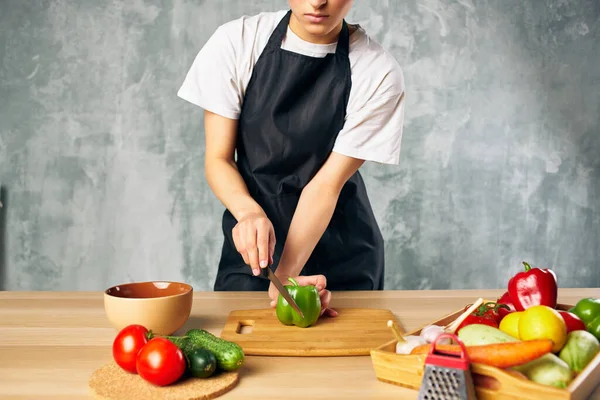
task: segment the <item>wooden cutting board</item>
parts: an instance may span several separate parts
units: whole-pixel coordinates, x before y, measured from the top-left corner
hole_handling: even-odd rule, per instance
[[[340,315],[333,317],[320,317],[315,325],[305,328],[284,325],[277,319],[274,308],[267,309],[237,310],[230,313],[220,336],[221,338],[238,343],[247,355],[286,356],[368,356],[371,350],[393,339],[393,334],[387,326],[387,322],[391,319],[398,323],[394,315],[390,310],[362,308],[346,308],[336,309]]]
[[[91,376],[88,383],[89,390],[95,399],[108,400],[128,400],[132,399],[155,400],[204,400],[213,399],[231,390],[237,383],[239,379],[239,372],[223,372],[219,371],[210,377],[206,378],[185,378],[171,385],[161,387],[153,385],[143,379],[139,375],[126,372],[115,363],[111,362],[96,370]]]

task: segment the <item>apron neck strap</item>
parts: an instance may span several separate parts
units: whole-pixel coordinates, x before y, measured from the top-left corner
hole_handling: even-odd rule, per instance
[[[349,54],[349,29],[345,20],[342,20],[342,28],[340,33],[338,39],[336,50],[336,54],[346,58]]]
[[[276,27],[267,44],[267,48],[274,50],[281,48],[281,44],[286,34],[292,12],[290,9]],[[343,57],[347,57],[349,53],[349,30],[346,21],[343,19],[341,32],[340,32],[336,48],[336,54]]]

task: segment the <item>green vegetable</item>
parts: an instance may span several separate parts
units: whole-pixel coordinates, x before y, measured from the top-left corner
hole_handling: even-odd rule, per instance
[[[188,336],[164,336],[169,340],[179,347],[183,351],[187,364],[186,372],[193,377],[203,378],[211,376],[216,369],[217,362],[214,354],[210,351],[204,348],[198,344],[194,344]]]
[[[600,340],[600,317],[597,317],[597,318],[593,320],[588,324],[586,326],[587,331],[591,333],[593,335],[599,340]]]
[[[552,386],[563,389],[567,387],[575,375],[567,363],[552,353],[547,353],[547,354],[527,363],[512,368],[512,369],[525,375],[530,380],[537,383],[545,385]]]
[[[215,355],[209,350],[199,347],[190,352],[186,356],[188,363],[188,369],[191,375],[191,376],[199,378],[206,378],[211,376],[215,371],[217,367],[217,361]]]
[[[491,344],[506,342],[515,342],[520,340],[494,327],[483,324],[471,324],[465,326],[458,331],[457,335],[463,342],[467,346]]]
[[[240,368],[244,361],[244,353],[242,348],[236,343],[225,340],[215,336],[209,332],[201,329],[190,329],[185,335],[193,345],[199,346],[211,351],[215,356],[217,363],[217,368],[226,371],[233,371]]]
[[[595,336],[600,341],[600,298],[583,298],[571,309],[569,311],[578,316],[582,320],[586,327],[586,330]]]
[[[196,348],[199,347],[190,342],[190,341],[187,337],[183,336],[164,336],[164,337],[172,342],[176,345],[183,351],[184,355],[188,354]]]
[[[319,293],[315,286],[309,285],[300,287],[295,279],[289,277],[288,279],[293,285],[284,286],[288,292],[302,311],[304,318],[289,304],[281,294],[279,294],[276,310],[276,314],[279,321],[286,325],[293,325],[304,328],[313,325],[319,318],[321,310],[321,303]]]
[[[590,323],[598,317],[600,316],[600,299],[594,298],[584,298],[579,300],[577,304],[573,308],[569,310],[579,317],[586,325]]]
[[[577,373],[581,372],[587,365],[600,351],[600,341],[595,336],[588,332],[583,330],[577,330],[569,333],[565,344],[559,354],[559,358],[566,362],[569,365],[570,369]]]

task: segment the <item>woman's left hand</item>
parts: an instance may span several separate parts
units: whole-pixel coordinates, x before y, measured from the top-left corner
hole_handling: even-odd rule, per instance
[[[298,276],[294,278],[300,286],[314,285],[317,289],[321,300],[321,315],[326,314],[327,316],[334,317],[338,315],[338,314],[335,310],[328,308],[331,298],[331,292],[326,289],[326,279],[324,275],[312,275],[308,276]],[[272,282],[269,287],[268,293],[271,300],[270,307],[276,308],[279,292]],[[281,281],[285,281],[288,277],[277,276]]]

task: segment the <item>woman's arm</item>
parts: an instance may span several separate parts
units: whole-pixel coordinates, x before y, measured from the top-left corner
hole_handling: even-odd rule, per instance
[[[239,173],[234,160],[237,127],[238,121],[221,116],[205,110],[206,151],[205,156],[205,174],[209,185],[217,197],[238,221],[249,214],[263,212],[262,208],[253,200],[249,193],[246,185]]]
[[[245,183],[240,175],[234,160],[234,156],[238,121],[224,117],[205,110],[206,151],[205,156],[205,174],[209,185],[216,196],[231,213],[238,222],[233,231],[233,238],[237,249],[247,264],[251,266],[255,275],[260,273],[259,266],[266,266],[273,253],[275,244],[275,238],[272,224],[261,207],[250,195]]]
[[[365,162],[363,160],[345,156],[333,151],[324,164],[318,172],[303,190],[289,229],[281,260],[277,269],[276,273],[281,279],[290,276],[298,276],[324,232],[330,221],[336,206],[340,192],[345,183],[358,169]]]

